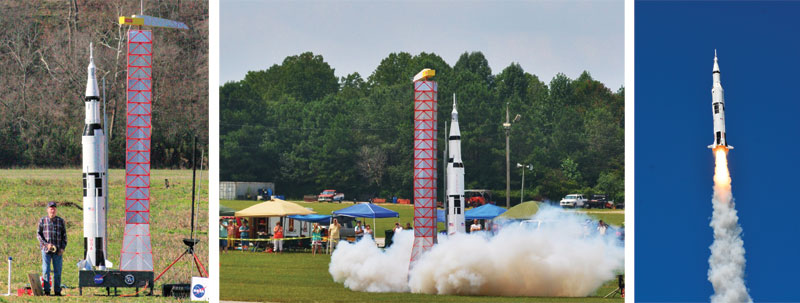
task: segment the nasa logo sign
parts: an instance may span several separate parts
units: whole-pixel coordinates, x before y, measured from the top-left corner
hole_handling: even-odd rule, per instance
[[[201,298],[203,297],[205,293],[205,289],[203,286],[203,285],[198,284],[194,286],[192,290],[193,294],[196,298]]]
[[[131,274],[127,274],[124,278],[124,280],[125,284],[129,285],[133,285],[135,281],[135,277]]]
[[[104,277],[102,275],[98,274],[94,276],[94,283],[98,285],[102,284],[104,279]]]

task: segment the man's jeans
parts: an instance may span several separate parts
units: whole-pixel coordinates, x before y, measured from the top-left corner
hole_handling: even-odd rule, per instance
[[[45,292],[50,292],[50,263],[52,262],[53,271],[54,279],[53,283],[54,289],[56,293],[61,293],[61,282],[62,260],[62,256],[56,254],[52,254],[42,251],[42,258],[43,262],[42,267],[43,272],[42,275],[44,282],[43,288]]]

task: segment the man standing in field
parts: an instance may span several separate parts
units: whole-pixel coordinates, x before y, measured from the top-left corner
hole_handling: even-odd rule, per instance
[[[56,202],[51,201],[47,203],[47,216],[41,218],[38,224],[37,237],[39,241],[42,258],[42,264],[44,288],[44,294],[50,296],[50,264],[52,263],[55,296],[61,296],[61,284],[62,256],[67,243],[67,234],[64,220],[60,217],[56,216]]]
[[[235,221],[231,219],[226,227],[227,231],[227,239],[228,245],[227,249],[231,250],[235,250],[235,244],[236,232],[237,228],[235,226]]]
[[[355,226],[354,231],[356,237],[356,241],[359,241],[363,236],[364,231],[362,225],[361,226],[361,221],[357,221],[357,225]]]
[[[228,235],[227,230],[227,223],[225,219],[221,219],[220,222],[219,231],[220,251],[224,253],[227,249],[228,242],[227,239]]]
[[[339,241],[340,235],[340,228],[341,226],[336,218],[335,217],[329,227],[329,250],[331,254],[337,245]]]
[[[279,223],[278,221],[273,229],[274,247],[274,251],[275,253],[282,252],[283,250],[283,240],[282,240],[284,237],[282,224],[279,220]]]
[[[605,236],[608,226],[601,220],[600,219],[597,228],[597,230],[601,236]]]
[[[473,223],[470,228],[470,233],[478,231],[481,231],[481,226],[478,221],[479,220],[473,220]]]

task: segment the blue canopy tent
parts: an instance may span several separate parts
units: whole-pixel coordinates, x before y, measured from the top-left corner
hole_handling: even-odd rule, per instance
[[[360,218],[373,218],[373,226],[375,226],[375,218],[382,218],[399,217],[399,213],[386,208],[381,207],[371,203],[359,203],[352,206],[332,212],[333,215],[340,216],[344,216]]]
[[[493,219],[506,211],[506,209],[492,204],[485,204],[485,205],[468,210],[464,213],[465,217],[465,220]],[[445,210],[437,209],[437,222],[446,223],[445,214]]]
[[[354,217],[365,218],[382,218],[399,217],[399,213],[376,205],[371,203],[359,203],[352,206],[342,209],[333,212],[334,215]]]
[[[291,215],[287,217],[289,218],[305,222],[317,223],[322,224],[329,223],[332,216],[328,215],[315,214],[311,214],[309,215]]]
[[[317,223],[321,225],[330,224],[331,219],[331,215],[311,214],[307,215],[290,215],[286,217],[303,222],[307,224],[310,223]],[[311,229],[310,225],[306,225],[310,234]],[[302,236],[302,231],[301,234]]]
[[[437,223],[446,223],[445,215],[445,211],[442,209],[437,209]]]
[[[381,207],[371,203],[358,203],[354,205],[343,209],[337,210],[332,212],[332,216],[344,216],[360,218],[373,218],[373,226],[375,226],[375,218],[384,218],[399,217],[399,213],[386,208]]]
[[[496,205],[487,203],[479,207],[474,208],[466,211],[465,214],[465,219],[469,220],[492,219],[504,213],[506,210],[505,208],[496,206]]]

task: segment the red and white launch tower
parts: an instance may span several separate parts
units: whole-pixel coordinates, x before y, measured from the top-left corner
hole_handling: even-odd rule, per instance
[[[153,31],[140,29],[141,26],[189,29],[184,23],[150,16],[135,15],[131,17],[120,17],[119,21],[120,25],[130,25],[136,27],[128,30],[127,83],[126,163],[125,227],[121,255],[120,269],[128,271],[154,271],[150,230],[150,161],[152,126],[152,85]]]
[[[414,90],[414,186],[414,242],[411,257],[411,266],[425,252],[430,249],[436,242],[436,232],[437,162],[437,95],[438,87],[436,81],[430,81],[429,78],[435,75],[435,71],[430,69],[424,69],[413,78]]]

